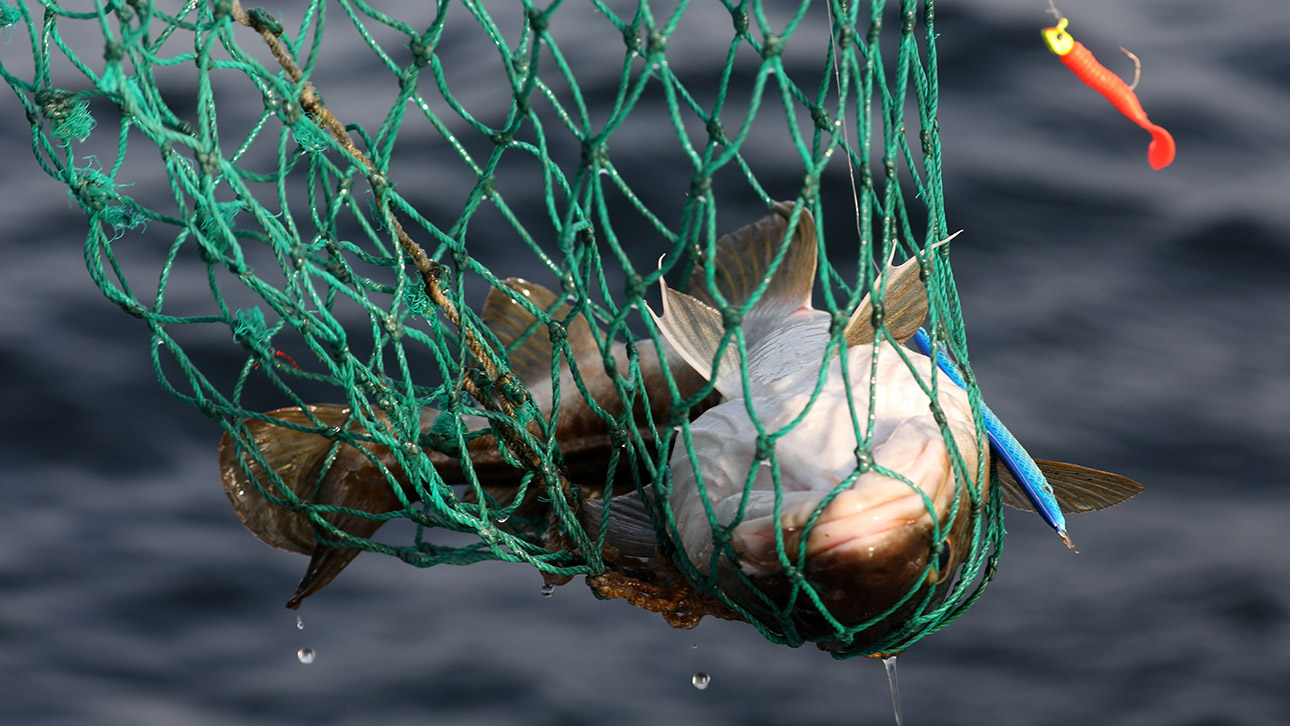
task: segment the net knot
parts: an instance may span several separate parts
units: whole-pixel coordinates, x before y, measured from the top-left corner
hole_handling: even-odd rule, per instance
[[[667,44],[667,36],[660,30],[654,29],[649,33],[646,50],[646,54],[652,59],[661,56],[665,53]]]
[[[724,146],[728,140],[723,125],[717,117],[711,117],[706,124],[706,129],[710,139],[716,144]]]
[[[866,473],[872,468],[872,455],[870,449],[863,445],[859,445],[854,451],[854,456],[856,460],[856,468],[859,473]]]
[[[52,134],[59,139],[74,139],[85,140],[97,124],[89,112],[87,102],[78,100],[76,94],[60,89],[41,89],[35,93],[35,100],[43,115],[50,120]]]
[[[822,106],[813,106],[811,109],[811,115],[816,128],[823,131],[831,131],[833,124],[828,112]]]
[[[700,175],[692,178],[690,196],[700,201],[705,201],[711,193],[712,189],[712,177],[705,175]]]
[[[885,317],[885,306],[882,300],[878,299],[872,299],[872,305],[871,320],[874,330],[879,330],[883,329]]]
[[[849,322],[849,317],[843,309],[833,310],[830,316],[830,336],[834,338],[838,338]]]
[[[609,154],[606,146],[601,139],[597,137],[583,140],[581,147],[581,163],[583,167],[599,168],[605,166],[609,163]]]
[[[723,324],[726,330],[733,330],[739,327],[742,322],[742,315],[737,309],[731,308],[721,310]]]
[[[511,374],[507,373],[498,379],[498,388],[505,399],[510,403],[517,406],[522,405],[526,399],[526,390],[523,384]]]
[[[234,3],[233,0],[217,0],[212,9],[213,18],[217,24],[232,16]]]
[[[530,28],[536,33],[540,34],[546,31],[548,27],[549,21],[547,14],[535,8],[531,8],[528,12],[528,20]]]
[[[747,12],[742,5],[731,10],[733,26],[736,33],[741,36],[746,36],[749,28],[749,20]]]
[[[377,198],[382,198],[389,190],[391,185],[387,176],[381,172],[375,171],[368,175],[368,180],[373,192]]]
[[[819,178],[817,174],[809,173],[804,175],[803,180],[801,194],[804,201],[811,201],[817,196],[819,185]]]
[[[328,138],[317,126],[307,119],[300,119],[291,126],[294,138],[301,149],[309,153],[318,153],[327,148]]]
[[[412,53],[414,65],[418,68],[422,68],[429,64],[433,58],[435,43],[429,38],[424,39],[410,44],[410,49]]]
[[[271,357],[270,337],[263,313],[258,306],[246,310],[240,309],[236,311],[231,327],[235,339],[260,359],[266,359]]]
[[[119,63],[125,56],[124,47],[119,43],[115,41],[109,41],[105,43],[104,58],[108,63]]]
[[[111,179],[100,170],[88,165],[87,167],[74,169],[75,183],[67,192],[89,210],[95,212],[104,210],[113,199],[114,195],[112,191],[113,183]]]
[[[262,32],[266,31],[275,36],[281,36],[283,33],[283,27],[279,21],[262,8],[256,8],[248,11],[248,15],[255,29]]]
[[[764,44],[762,55],[764,59],[768,60],[776,58],[782,54],[783,50],[784,41],[781,36],[774,34],[767,34]]]
[[[902,11],[902,34],[907,35],[912,34],[915,28],[916,18],[916,8],[912,5],[907,5]]]
[[[240,202],[235,200],[226,202],[218,202],[213,205],[213,211],[204,205],[198,207],[195,211],[195,222],[200,231],[209,236],[221,236],[222,228],[228,226],[242,209]],[[217,220],[222,221],[222,225]],[[224,247],[228,246],[226,242]]]
[[[837,35],[837,42],[840,49],[845,50],[854,40],[854,28],[849,24],[838,23],[836,26],[838,30]]]
[[[641,300],[645,297],[646,287],[644,280],[641,276],[633,271],[631,271],[628,277],[626,291],[629,299],[635,301]]]
[[[463,453],[459,445],[457,435],[460,423],[460,417],[446,410],[437,415],[429,428],[421,433],[418,439],[418,444],[458,459],[463,458]]]
[[[208,175],[215,175],[219,169],[219,155],[211,151],[203,150],[195,152],[195,158],[204,173]]]
[[[639,54],[642,48],[642,43],[638,28],[633,25],[623,27],[622,32],[624,41],[629,51],[635,53]]]
[[[21,12],[16,8],[8,6],[6,3],[0,2],[0,28],[6,28],[16,23],[22,16]]]
[[[770,459],[774,452],[775,448],[775,442],[774,438],[764,435],[759,435],[756,442],[755,449],[755,458],[759,461],[765,461]]]

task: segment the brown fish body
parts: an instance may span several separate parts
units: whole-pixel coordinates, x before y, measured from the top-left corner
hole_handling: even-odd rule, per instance
[[[244,421],[249,447],[225,432],[220,445],[220,467],[226,493],[242,523],[267,545],[312,556],[310,565],[288,607],[298,607],[302,599],[324,587],[362,550],[356,547],[337,547],[318,543],[314,522],[290,501],[337,506],[378,515],[402,509],[418,496],[396,457],[387,447],[363,440],[363,428],[348,405],[312,404],[305,410],[290,406]],[[611,453],[622,448],[606,420],[620,420],[626,408],[605,366],[585,318],[578,316],[565,323],[577,371],[566,362],[561,365],[560,391],[565,392],[553,427],[567,478],[582,487],[586,495],[596,496],[610,478]],[[551,347],[546,327],[509,295],[521,296],[562,320],[569,310],[554,293],[524,280],[506,280],[510,294],[495,290],[488,297],[481,317],[505,347],[521,342],[512,359],[512,373],[524,381],[537,409],[545,416],[552,412]],[[651,340],[634,343],[641,388],[655,393],[647,398],[638,391],[632,411],[646,451],[652,451],[651,425],[664,426],[669,419],[671,403],[664,371],[656,346]],[[469,439],[465,450],[473,477],[503,507],[512,503],[517,481],[526,473],[504,454],[491,432]],[[370,538],[385,521],[343,512],[325,512],[318,516],[338,530],[358,538]],[[435,471],[447,485],[470,482],[462,459],[428,447],[423,449]],[[683,396],[691,396],[706,383],[675,353],[669,356],[671,377]],[[622,456],[612,478],[619,493],[634,489],[628,457]],[[625,343],[613,342],[609,351],[618,371],[627,371],[631,364]],[[460,422],[469,431],[487,431],[487,419],[463,414]],[[421,430],[429,430],[441,412],[429,407],[421,412]],[[522,513],[532,516],[540,506],[535,492],[523,506]],[[604,415],[596,412],[578,392],[579,379]],[[261,493],[255,481],[282,502],[276,504]],[[696,406],[696,412],[715,402],[715,398]],[[539,424],[532,422],[528,430],[538,435]],[[537,326],[530,338],[520,337]]]

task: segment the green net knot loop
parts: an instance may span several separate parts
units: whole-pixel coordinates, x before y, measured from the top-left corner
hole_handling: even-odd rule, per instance
[[[96,122],[90,114],[88,102],[80,100],[77,94],[61,89],[41,89],[34,95],[41,112],[50,122],[52,135],[56,138],[65,140],[70,139],[85,140],[96,126]]]

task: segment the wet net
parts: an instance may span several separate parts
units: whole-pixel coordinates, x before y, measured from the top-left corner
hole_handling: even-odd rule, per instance
[[[685,627],[705,615],[747,620],[775,643],[816,641],[839,657],[899,651],[962,614],[991,577],[1003,532],[979,433],[970,456],[953,439],[938,405],[930,404],[954,461],[955,505],[934,529],[908,592],[859,617],[842,618],[784,525],[771,529],[776,586],[753,581],[730,542],[741,515],[722,521],[709,505],[713,559],[694,563],[677,542],[678,516],[670,505],[676,462],[696,458],[690,427],[721,395],[666,356],[655,311],[660,278],[681,282],[720,313],[727,348],[749,355],[740,327],[766,286],[732,302],[702,261],[713,258],[724,234],[769,213],[784,212],[764,272],[783,266],[794,235],[808,229],[818,254],[814,304],[830,315],[830,351],[847,348],[845,324],[866,294],[871,332],[852,351],[899,341],[883,316],[890,266],[918,257],[932,339],[961,364],[978,432],[981,415],[949,264],[942,191],[932,2],[603,0],[401,3],[330,0],[250,8],[231,0],[0,2],[5,35],[0,71],[26,110],[36,159],[88,217],[85,263],[102,293],[148,328],[155,374],[166,391],[224,427],[225,485],[244,522],[272,545],[312,554],[323,585],[359,551],[380,552],[419,567],[496,560],[528,563],[555,585],[582,574],[601,597],[624,597]],[[754,468],[771,468],[776,502],[784,498],[776,444],[795,421],[779,430],[756,424]],[[867,389],[840,425],[856,429],[856,476],[873,468],[874,429],[865,425]],[[657,535],[645,553],[615,543],[615,509]],[[950,519],[966,522],[952,575],[935,572]],[[923,381],[931,400],[951,382],[932,373]],[[585,429],[565,436],[561,416],[576,416]]]

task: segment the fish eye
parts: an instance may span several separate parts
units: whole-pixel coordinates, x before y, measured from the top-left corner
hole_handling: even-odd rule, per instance
[[[947,573],[944,571],[949,567],[952,555],[951,549],[951,542],[947,539],[941,546],[937,561],[937,570],[943,578]]]

